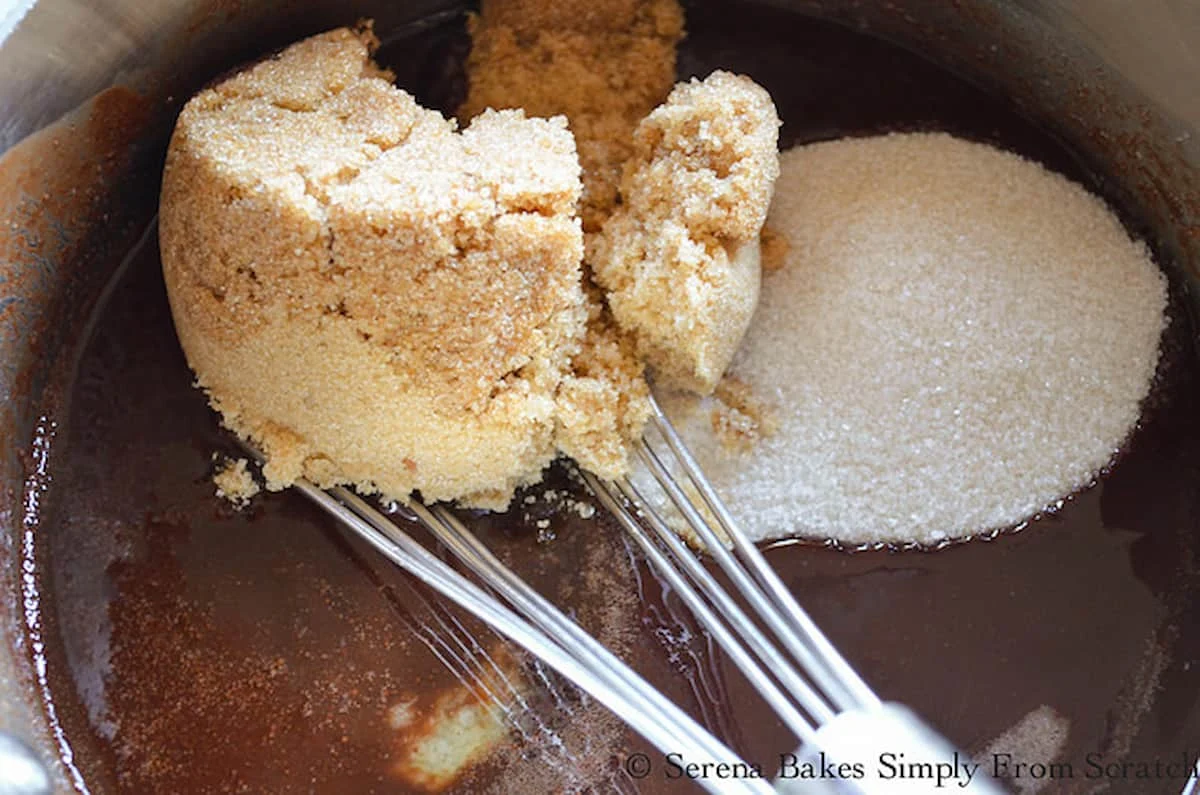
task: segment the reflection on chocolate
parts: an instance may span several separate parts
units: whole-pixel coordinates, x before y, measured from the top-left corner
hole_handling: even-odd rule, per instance
[[[45,598],[59,635],[50,660],[58,708],[84,774],[119,791],[405,791],[418,736],[434,711],[470,707],[503,690],[502,750],[456,782],[466,792],[490,783],[527,793],[620,775],[620,756],[650,748],[563,684],[548,687],[541,668],[440,603],[290,493],[262,495],[242,514],[211,494],[212,451],[237,454],[192,383],[174,337],[151,238],[136,254],[86,346],[56,442],[52,524],[43,528]],[[770,558],[816,619],[884,696],[908,702],[967,749],[978,750],[1045,705],[1068,726],[1064,757],[1079,763],[1089,751],[1140,759],[1176,755],[1200,734],[1200,625],[1196,549],[1200,539],[1200,374],[1193,328],[1176,294],[1159,378],[1137,434],[1102,482],[1020,532],[933,553],[844,553],[805,544],[772,549]],[[781,12],[728,4],[692,8],[679,66],[684,77],[720,67],[747,73],[770,90],[784,119],[783,144],[893,129],[941,129],[1007,146],[1087,183],[1069,155],[1007,106],[912,55],[848,31]],[[472,521],[504,557],[675,698],[766,768],[794,744],[736,671],[699,636],[675,598],[630,556],[614,522],[568,510],[547,489],[590,502],[570,478],[556,470],[545,485],[518,497],[511,516],[478,516]],[[382,59],[427,100],[452,108],[461,92],[462,21],[453,19],[410,48],[402,40],[384,48]],[[685,791],[691,786],[652,775],[638,784],[643,791]],[[486,711],[462,714],[485,736],[490,730]],[[1178,792],[1180,782],[1158,781],[1139,791]],[[551,734],[563,737],[562,751],[544,743]]]

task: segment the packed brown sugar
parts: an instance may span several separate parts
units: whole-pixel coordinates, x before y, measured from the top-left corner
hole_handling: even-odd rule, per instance
[[[605,297],[585,279],[580,156],[565,117],[532,118],[522,109],[484,110],[457,131],[453,122],[420,107],[370,60],[375,40],[366,28],[336,30],[304,41],[192,98],[179,119],[168,157],[162,193],[161,248],[176,326],[190,365],[228,426],[263,449],[268,488],[281,488],[303,476],[322,485],[351,482],[362,490],[503,509],[517,486],[535,481],[560,451],[607,479],[628,471],[628,444],[639,436],[648,410],[638,328],[626,332],[608,313]],[[719,73],[683,89],[708,101],[667,108],[685,130],[716,123],[723,130],[709,143],[736,175],[727,182],[752,192],[754,206],[767,206],[775,174],[777,120],[768,95],[747,79]],[[696,226],[707,245],[756,248],[762,214],[715,236],[692,219],[681,219],[683,233]],[[651,31],[674,30],[658,6],[634,5],[631,35],[641,36],[649,13]],[[740,105],[719,101],[739,91],[757,103],[749,132],[736,121]],[[697,266],[719,275],[739,261],[711,257]],[[744,310],[756,298],[726,291],[709,303],[740,302]],[[686,174],[693,165],[667,159],[658,164]],[[719,193],[730,187],[718,179],[695,196]],[[623,140],[641,127],[604,133]],[[663,56],[664,75],[673,73],[672,58]],[[709,324],[698,333],[729,335]]]
[[[554,397],[573,348],[580,343],[585,309],[579,274],[583,238],[573,210],[581,188],[574,143],[562,119],[530,119],[519,111],[484,112],[463,132],[392,85],[370,60],[371,33],[342,29],[307,40],[195,97],[181,114],[166,163],[160,225],[164,269],[180,339],[200,382],[232,428],[264,448],[268,486],[287,485],[302,475],[322,484],[345,481],[400,497],[418,488],[429,499],[454,499],[502,508],[515,485],[534,478],[553,457]]]
[[[588,259],[596,282],[607,291],[607,301],[617,324],[634,338],[639,353],[653,369],[657,381],[707,395],[716,388],[746,331],[760,294],[760,237],[778,174],[777,136],[780,123],[769,94],[747,78],[718,70],[703,81],[683,83],[635,129],[634,146],[620,186],[621,203],[588,243]]]
[[[618,189],[624,164],[633,156],[635,128],[667,95],[676,79],[676,46],[683,34],[683,12],[675,0],[571,0],[486,0],[471,22],[472,49],[467,61],[468,95],[457,114],[464,123],[486,108],[522,108],[532,116],[566,115],[578,146],[584,184],[580,213],[586,232],[597,232],[618,203]]]

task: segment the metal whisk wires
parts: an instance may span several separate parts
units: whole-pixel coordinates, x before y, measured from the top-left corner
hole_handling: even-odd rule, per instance
[[[428,507],[416,501],[396,508],[400,515],[425,527],[488,585],[481,588],[410,537],[396,523],[353,492],[340,486],[325,491],[302,479],[293,487],[370,545],[375,550],[546,663],[612,711],[664,753],[678,754],[688,762],[746,765],[741,758],[600,644],[504,565],[444,506]],[[771,793],[770,785],[756,778],[733,781],[700,782],[707,790],[725,793]]]
[[[654,399],[648,434],[637,446],[638,458],[753,611],[748,614],[707,569],[629,478],[609,484],[584,471],[581,477],[801,743],[803,754],[826,753],[853,762],[884,752],[934,760],[959,758],[953,748],[902,706],[882,703],[806,614],[735,521]],[[745,761],[654,688],[508,568],[444,505],[427,506],[414,500],[395,509],[404,519],[421,524],[485,584],[481,588],[407,535],[394,521],[347,488],[323,490],[303,480],[294,487],[389,559],[542,660],[608,708],[666,754],[676,754],[685,761],[746,767]],[[696,781],[711,792],[732,793],[773,791],[763,779],[751,778]],[[803,792],[899,792],[891,783],[860,781],[848,787],[803,782]],[[968,793],[995,793],[995,786],[981,778],[965,782]]]
[[[811,755],[828,750],[858,763],[880,752],[909,752],[919,759],[959,759],[953,747],[902,706],[883,703],[814,623],[737,523],[654,398],[647,434],[638,445],[637,457],[692,533],[701,541],[754,614],[750,616],[705,567],[655,505],[630,477],[609,484],[586,472],[581,473],[588,486],[636,542],[650,562],[677,593]],[[982,793],[999,792],[992,783],[981,779],[968,782],[968,791]],[[892,786],[859,782],[857,791],[897,791]]]

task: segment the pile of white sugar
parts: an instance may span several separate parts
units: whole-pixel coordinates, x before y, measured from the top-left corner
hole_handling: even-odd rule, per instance
[[[1166,282],[1144,245],[1133,241],[1103,203],[1069,180],[1010,153],[940,134],[913,134],[826,142],[786,151],[768,223],[791,243],[783,269],[765,276],[760,305],[730,372],[771,408],[774,430],[740,452],[721,442],[713,431],[712,402],[673,396],[666,403],[708,473],[756,539],[798,536],[835,539],[848,544],[887,542],[932,544],[1018,523],[1090,482],[1131,432],[1154,375],[1166,303]]]

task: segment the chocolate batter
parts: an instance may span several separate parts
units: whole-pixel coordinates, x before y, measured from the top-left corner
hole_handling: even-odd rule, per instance
[[[476,702],[504,689],[496,668],[518,686],[528,710],[509,692],[511,742],[453,784],[462,792],[491,787],[532,793],[598,781],[600,788],[634,789],[620,764],[629,752],[654,752],[599,708],[561,684],[548,689],[539,667],[387,565],[293,493],[262,495],[242,514],[212,494],[212,452],[239,453],[194,388],[171,327],[152,233],[129,257],[84,349],[54,445],[54,478],[39,544],[52,694],[77,764],[94,789],[128,792],[402,792],[416,787],[404,768],[412,737],[448,692],[466,692]],[[1019,531],[938,551],[845,553],[810,545],[780,544],[768,556],[834,641],[884,697],[910,703],[967,750],[977,750],[1045,704],[1070,725],[1062,758],[1074,763],[1078,780],[1058,782],[1053,791],[1084,791],[1087,754],[1147,762],[1200,751],[1200,575],[1200,369],[1193,327],[1176,288],[1159,374],[1139,427],[1101,482]],[[1013,149],[1087,184],[1097,184],[1051,136],[1016,115],[1008,104],[893,46],[828,24],[749,4],[689,8],[688,37],[680,46],[680,78],[719,68],[747,73],[770,91],[785,123],[780,145],[882,131],[939,129]],[[473,523],[499,553],[676,699],[770,772],[794,743],[727,660],[699,637],[680,605],[628,551],[614,522],[599,514],[586,520],[547,490],[590,500],[563,471],[554,471],[544,486],[518,496],[510,516],[479,516]],[[462,99],[463,20],[453,19],[411,38],[387,41],[379,57],[424,102],[448,111]],[[1113,781],[1116,792],[1179,792],[1183,780]],[[688,791],[690,783],[665,779],[661,765],[635,785],[643,791]],[[1122,208],[1138,234],[1137,208]]]

